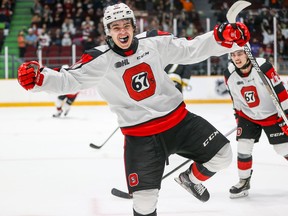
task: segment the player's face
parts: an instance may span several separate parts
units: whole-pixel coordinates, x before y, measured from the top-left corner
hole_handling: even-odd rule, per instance
[[[245,52],[243,51],[245,50],[240,50],[230,53],[231,58],[233,62],[236,66],[238,68],[240,68],[246,64],[247,60],[247,56]]]
[[[120,20],[112,22],[110,25],[110,35],[117,46],[122,49],[126,49],[129,48],[132,42],[133,38],[133,34],[134,30],[130,19],[123,19],[125,20]]]

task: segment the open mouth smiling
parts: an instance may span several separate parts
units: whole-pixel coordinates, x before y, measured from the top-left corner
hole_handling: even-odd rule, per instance
[[[119,38],[119,41],[122,43],[126,43],[128,41],[129,37],[130,36],[127,36],[123,38]]]

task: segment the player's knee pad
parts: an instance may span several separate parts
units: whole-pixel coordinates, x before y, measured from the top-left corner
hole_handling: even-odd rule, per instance
[[[251,156],[252,154],[253,149],[254,145],[254,141],[256,140],[253,139],[239,139],[238,142],[237,153],[238,151],[238,156],[242,154],[243,155],[247,155]]]
[[[134,214],[134,216],[136,211],[136,215],[147,215],[156,216],[156,209],[158,198],[159,190],[157,189],[151,189],[147,190],[142,190],[134,192],[133,193],[133,204]]]
[[[274,150],[278,153],[276,154],[278,154],[285,157],[285,158],[288,157],[288,143],[281,143],[283,144],[279,144],[273,145]]]
[[[210,171],[213,172],[217,172],[223,169],[228,167],[231,164],[232,160],[232,152],[231,148],[230,143],[228,143],[222,147],[216,154],[212,159],[202,165],[205,167]]]

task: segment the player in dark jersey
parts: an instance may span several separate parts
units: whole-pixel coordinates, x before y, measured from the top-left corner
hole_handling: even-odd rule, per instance
[[[166,69],[164,69],[170,78],[174,83],[176,88],[181,92],[183,91],[183,87],[185,87],[189,85],[189,82],[192,72],[190,69],[189,65],[173,64],[169,64],[169,65],[164,68]]]
[[[228,139],[206,120],[187,110],[181,92],[177,90],[164,69],[168,64],[192,64],[200,62],[212,56],[219,56],[235,50],[234,44],[243,45],[251,38],[247,27],[243,23],[227,24],[214,27],[214,31],[206,33],[191,40],[184,38],[176,38],[170,33],[153,30],[135,35],[136,21],[133,11],[126,4],[121,3],[106,7],[103,20],[107,44],[86,51],[78,62],[69,68],[62,68],[59,73],[50,68],[39,68],[38,62],[25,62],[18,68],[18,81],[26,89],[34,92],[43,91],[64,94],[77,92],[83,89],[95,87],[104,100],[108,102],[111,110],[117,114],[119,127],[125,136],[125,167],[127,183],[129,191],[133,196],[133,215],[138,216],[144,215],[151,216],[156,216],[158,196],[165,164],[172,153],[194,160],[190,167],[179,176],[182,185],[196,197],[205,203],[209,198],[209,192],[202,182],[210,178],[217,172],[227,167],[231,163],[232,157],[231,147]]]
[[[230,189],[230,197],[233,198],[244,197],[248,195],[248,191],[250,188],[250,181],[252,173],[252,152],[254,144],[258,142],[262,131],[263,130],[274,149],[277,153],[287,159],[288,159],[288,133],[287,126],[278,112],[266,88],[244,50],[242,48],[230,54],[232,62],[224,73],[225,78],[225,82],[229,90],[232,99],[238,126],[236,138],[238,142],[237,150],[238,156],[238,173],[240,181]],[[271,85],[283,109],[288,114],[288,97],[287,92],[279,76],[270,62],[263,58],[256,58],[261,70]]]

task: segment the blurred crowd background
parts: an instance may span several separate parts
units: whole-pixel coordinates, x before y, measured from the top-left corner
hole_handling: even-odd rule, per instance
[[[176,34],[177,37],[188,37],[193,38],[210,30],[218,23],[225,22],[227,10],[236,1],[230,0],[124,0],[120,1],[114,0],[1,0],[0,19],[0,47],[1,51],[0,62],[0,72],[4,66],[5,47],[8,47],[9,64],[12,72],[10,77],[15,77],[15,69],[22,61],[37,60],[40,49],[45,66],[55,67],[64,64],[71,65],[71,47],[74,43],[76,50],[76,59],[79,59],[83,51],[105,43],[104,29],[102,25],[103,9],[109,5],[119,2],[125,3],[133,9],[138,23],[137,32],[153,29],[158,29]],[[277,20],[276,30],[278,70],[280,74],[288,74],[288,20],[287,16],[288,0],[252,0],[252,5],[240,14],[239,18],[249,27],[251,34],[250,46],[254,55],[266,58],[274,63],[274,45],[275,37],[273,33],[275,28],[273,19]],[[210,58],[211,68],[211,75],[220,75],[227,66],[228,56]],[[191,65],[191,73],[195,75],[207,75],[207,60],[198,64]],[[210,27],[206,24],[208,18]],[[4,76],[0,74],[0,79]]]

